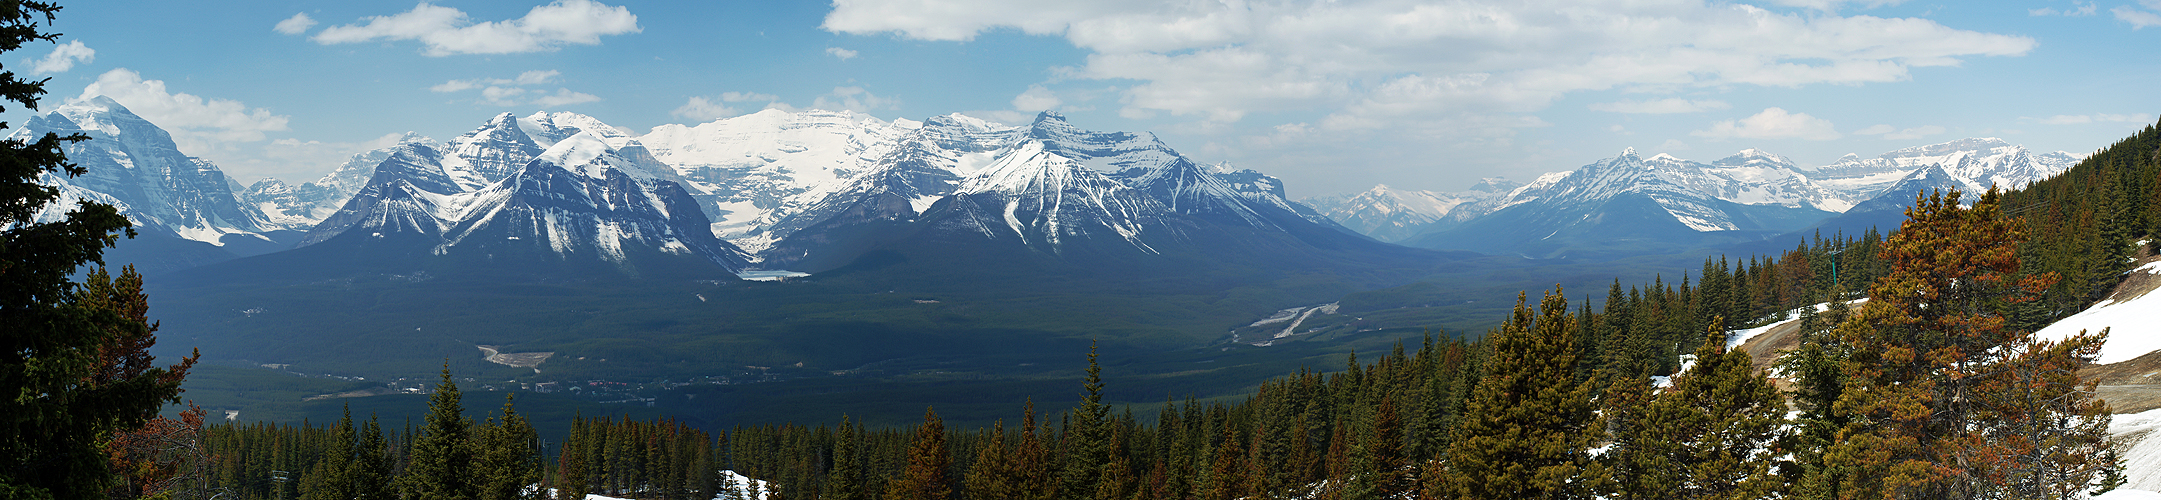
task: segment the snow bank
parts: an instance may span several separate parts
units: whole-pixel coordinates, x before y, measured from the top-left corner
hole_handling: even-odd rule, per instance
[[[1788,311],[1787,315],[1790,319],[1754,328],[1747,329],[1734,332],[1728,339],[1727,344],[1728,349],[1736,348],[1749,340],[1768,332],[1773,329],[1784,325],[1800,321],[1803,309],[1813,307],[1818,314],[1827,310],[1829,302],[1805,306]],[[1865,298],[1848,301],[1849,307],[1857,308],[1868,300]]]
[[[771,494],[771,483],[747,477],[730,470],[721,470],[721,474],[732,481],[736,488],[733,495],[724,492],[714,497],[715,500],[764,500]],[[581,500],[636,500],[627,498],[615,497],[597,494],[588,494]],[[550,489],[549,493],[552,498],[558,491],[554,489]],[[2126,497],[2130,498],[2145,498],[2143,497]]]
[[[2115,415],[2108,429],[2110,436],[2119,443],[2121,454],[2120,458],[2127,481],[2124,488],[2147,490],[2161,490],[2161,433],[2154,432],[2161,429],[2161,408],[2140,413]],[[2150,493],[2146,496],[2102,497],[2096,498],[2152,498],[2161,500],[2161,494]]]
[[[2094,500],[2161,500],[2161,493],[2146,490],[2128,489],[2120,488],[2101,495],[2090,497]]]
[[[2107,364],[2127,361],[2157,350],[2161,350],[2161,298],[2161,294],[2146,294],[2119,302],[2112,299],[2099,302],[2077,314],[2054,323],[2036,333],[2036,338],[2057,341],[2071,337],[2081,331],[2097,332],[2104,328],[2110,328],[2110,334],[2096,363]],[[2161,260],[2134,269],[2131,273],[2161,274]]]

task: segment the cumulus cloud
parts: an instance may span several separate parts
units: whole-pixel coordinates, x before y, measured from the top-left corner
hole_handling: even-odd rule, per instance
[[[812,104],[811,108],[830,110],[843,110],[867,113],[872,111],[898,109],[899,102],[893,99],[877,96],[860,87],[848,86],[850,87],[836,87],[830,93],[817,97]]]
[[[83,89],[78,100],[102,95],[112,98],[137,114],[167,130],[183,148],[213,146],[219,143],[262,141],[266,132],[287,130],[288,117],[272,114],[263,108],[250,108],[236,100],[209,98],[168,91],[165,81],[145,80],[139,73],[123,68],[107,71]]]
[[[1269,3],[1112,0],[1091,2],[984,0],[843,0],[826,16],[822,28],[837,33],[886,34],[921,40],[969,40],[982,33],[1003,29],[1062,38],[1089,53],[1085,63],[1068,71],[1068,78],[1124,82],[1121,115],[1140,118],[1165,113],[1227,124],[1257,113],[1319,111],[1330,114],[1321,124],[1336,130],[1361,130],[1383,125],[1464,131],[1461,127],[1519,127],[1526,120],[1503,115],[1537,112],[1569,93],[1609,90],[1676,92],[1743,85],[1781,87],[1902,81],[1917,67],[1955,66],[1972,57],[2025,55],[2037,44],[2032,38],[1955,29],[1927,19],[1843,16],[1827,12],[1781,12],[1725,2],[1679,1],[1639,3],[1595,2],[1558,11],[1543,5],[1491,0],[1433,3],[1302,0]],[[1798,1],[1807,7],[1872,6],[1891,2]]]
[[[600,101],[600,97],[559,87],[553,93],[528,87],[555,83],[562,73],[555,70],[534,70],[523,72],[513,78],[483,78],[449,81],[429,87],[430,91],[440,93],[454,93],[479,89],[479,103],[507,107],[534,105],[542,107],[554,107]]]
[[[2145,114],[2104,114],[2076,115],[2057,115],[2033,121],[2043,124],[2052,125],[2062,125],[2100,123],[2147,123],[2153,120],[2151,115]]]
[[[1802,113],[1792,113],[1776,106],[1743,119],[1716,122],[1708,129],[1690,132],[1695,136],[1717,139],[1741,138],[1748,139],[1784,139],[1829,140],[1841,137],[1831,122]]]
[[[1640,101],[1628,100],[1606,103],[1595,103],[1588,106],[1590,110],[1606,112],[1642,114],[1666,114],[1689,113],[1726,109],[1730,107],[1728,103],[1717,100],[1689,100],[1677,98],[1660,99]]]
[[[855,57],[860,54],[856,51],[838,47],[828,47],[825,52],[844,61]]]
[[[2093,2],[2080,3],[2073,1],[2075,8],[2059,9],[2048,7],[2027,10],[2030,16],[2063,16],[2078,17],[2095,15],[2097,11],[2097,4]]]
[[[557,0],[549,4],[535,7],[521,18],[501,21],[473,22],[465,12],[424,2],[404,13],[363,18],[361,22],[325,28],[311,39],[324,45],[378,41],[418,41],[425,45],[423,54],[434,57],[462,54],[500,54],[554,51],[567,44],[598,45],[602,36],[642,32],[636,18],[626,7],[610,6],[590,0]]]
[[[1041,85],[1031,85],[1028,90],[1018,95],[1012,99],[1011,104],[1014,110],[1024,112],[1037,112],[1054,109],[1064,103],[1055,93]]]
[[[490,78],[459,80],[452,80],[430,87],[431,91],[439,93],[447,93],[491,86],[513,86],[534,85],[550,83],[560,76],[560,72],[555,70],[535,70],[523,72],[515,78]]]
[[[278,33],[290,35],[297,35],[303,33],[318,23],[305,13],[296,13],[295,15],[279,22],[272,29]]]
[[[25,63],[31,66],[31,74],[38,75],[60,73],[72,69],[77,63],[88,63],[94,60],[96,50],[86,47],[79,39],[58,45],[52,51],[42,58],[31,60],[26,58]]]
[[[671,115],[695,121],[708,121],[742,115],[744,111],[730,104],[750,103],[755,105],[762,103],[762,109],[785,105],[780,104],[777,96],[766,94],[746,92],[725,92],[719,95],[711,97],[699,96],[690,97],[685,104],[672,111]]]
[[[2140,29],[2151,26],[2161,26],[2161,15],[2154,11],[2161,11],[2161,1],[2149,0],[2142,0],[2142,4],[2148,9],[2144,10],[2127,5],[2114,7],[2110,11],[2116,19],[2131,24],[2134,30]]]

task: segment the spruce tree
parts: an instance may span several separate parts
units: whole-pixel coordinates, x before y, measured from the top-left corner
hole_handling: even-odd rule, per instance
[[[541,462],[537,431],[513,407],[514,396],[507,394],[500,421],[492,418],[481,428],[473,467],[475,486],[481,500],[526,500],[538,497],[538,489],[528,488],[539,483]]]
[[[470,436],[470,421],[463,415],[460,393],[445,362],[439,383],[430,398],[429,411],[425,418],[425,426],[412,444],[411,458],[400,486],[406,498],[429,500],[469,500],[477,498],[477,486],[474,482],[473,451]]]
[[[1671,454],[1664,469],[1644,471],[1649,474],[1670,473],[1675,480],[1662,483],[1671,487],[1663,492],[1646,492],[1673,499],[1717,499],[1772,498],[1784,483],[1772,470],[1780,454],[1771,446],[1785,424],[1786,402],[1777,389],[1754,368],[1746,352],[1726,349],[1721,321],[1715,317],[1701,346],[1694,352],[1697,360],[1692,369],[1673,377],[1671,387],[1654,397],[1637,429],[1646,439],[1635,440],[1636,444],[1656,446]]]
[[[385,436],[376,416],[372,415],[359,433],[353,461],[350,465],[353,488],[352,500],[394,500],[394,490],[390,485],[396,459],[391,455],[389,441]]]
[[[908,451],[907,464],[901,475],[887,485],[884,500],[945,500],[950,498],[953,489],[948,473],[951,466],[950,452],[947,447],[943,424],[933,409],[927,408],[923,424],[918,427]]]
[[[1447,456],[1446,469],[1434,491],[1445,498],[1476,499],[1533,498],[1589,498],[1600,468],[1592,462],[1587,450],[1603,436],[1595,415],[1588,384],[1575,382],[1576,349],[1574,320],[1558,287],[1544,296],[1535,314],[1522,294],[1508,321],[1490,339],[1493,348],[1483,378],[1472,395]]]
[[[1081,404],[1070,413],[1070,430],[1066,435],[1067,447],[1061,472],[1061,490],[1077,494],[1087,494],[1094,491],[1106,465],[1110,462],[1111,445],[1109,407],[1101,402],[1103,386],[1096,348],[1092,341],[1089,353]]]
[[[832,464],[826,483],[826,492],[823,498],[827,500],[864,500],[862,485],[863,475],[860,439],[858,435],[858,426],[850,421],[849,417],[843,415],[835,440]]]
[[[302,493],[301,500],[349,500],[357,496],[357,476],[359,469],[354,452],[356,433],[348,403],[340,420],[333,430],[336,434],[322,450],[322,456],[309,476],[317,481],[314,487]]]

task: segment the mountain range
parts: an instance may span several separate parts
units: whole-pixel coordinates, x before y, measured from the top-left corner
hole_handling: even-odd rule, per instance
[[[1518,254],[1533,257],[1609,257],[1662,253],[1762,240],[1793,231],[1889,229],[1897,224],[1917,191],[1955,188],[1974,193],[1994,185],[2011,189],[2063,172],[2081,158],[2065,152],[2038,154],[1995,138],[1975,138],[1897,150],[1867,160],[1850,154],[1833,164],[1806,169],[1781,156],[1751,148],[1706,164],[1663,154],[1643,158],[1632,149],[1574,170],[1547,174],[1503,193],[1493,187],[1502,180],[1488,179],[1461,194],[1395,190],[1384,185],[1356,195],[1311,198],[1304,201],[1376,238],[1416,247]]]

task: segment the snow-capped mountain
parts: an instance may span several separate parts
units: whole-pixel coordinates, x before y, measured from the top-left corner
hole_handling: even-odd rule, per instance
[[[217,246],[239,245],[225,250],[236,255],[257,254],[280,245],[264,234],[294,227],[271,217],[254,206],[244,203],[234,192],[226,175],[210,162],[180,153],[170,134],[106,96],[71,101],[29,119],[25,127],[9,135],[11,140],[28,140],[51,132],[63,136],[80,133],[90,138],[64,146],[69,160],[88,170],[80,177],[46,174],[40,181],[60,189],[64,199],[43,209],[38,220],[56,220],[75,207],[77,200],[95,200],[111,204],[137,225],[137,232],[155,237],[170,236]]]
[[[1678,245],[1696,245],[1802,229],[1836,217],[1852,216],[1880,227],[1883,217],[1852,214],[1909,204],[1915,191],[1953,188],[1976,193],[1992,185],[2016,187],[2060,173],[2080,159],[2064,152],[2036,154],[1996,138],[1975,138],[1897,150],[1866,160],[1850,154],[1831,165],[1808,168],[1775,154],[1751,148],[1706,164],[1662,154],[1643,159],[1631,150],[1575,170],[1548,174],[1487,202],[1457,193],[1408,192],[1380,187],[1362,194],[1315,199],[1315,203],[1369,235],[1424,247],[1541,254],[1583,243],[1606,248],[1646,251]],[[1465,219],[1459,224],[1438,223],[1443,214]],[[1422,228],[1413,236],[1398,236],[1407,228]],[[1486,228],[1458,233],[1458,227],[1482,226]]]
[[[1895,150],[1867,160],[1850,154],[1830,165],[1818,167],[1810,172],[1820,185],[1855,204],[1878,197],[1890,191],[1892,186],[1931,166],[1938,166],[1967,192],[1982,192],[1992,185],[2012,189],[2061,173],[2083,158],[2066,152],[2037,153],[1996,138],[1970,138],[1955,141]]]
[[[274,178],[266,178],[246,187],[240,194],[242,200],[264,212],[271,220],[298,229],[310,228],[336,212],[373,177],[375,167],[390,157],[396,150],[396,145],[353,154],[335,169],[318,180],[293,186]],[[440,142],[408,131],[397,144],[422,143],[439,150],[444,147]]]
[[[1833,214],[1816,206],[1828,198],[1783,158],[1750,150],[1708,165],[1661,154],[1643,159],[1631,148],[1618,155],[1571,171],[1547,174],[1509,193],[1490,213],[1448,230],[1429,232],[1405,241],[1414,246],[1553,256],[1590,252],[1614,255],[1651,251],[1675,245],[1699,245],[1734,237],[1759,237],[1797,229]]]
[[[1382,184],[1358,194],[1321,196],[1300,200],[1326,216],[1357,232],[1388,242],[1400,241],[1425,231],[1450,227],[1488,212],[1520,184],[1499,177],[1486,178],[1464,192],[1442,192],[1398,189]]]
[[[697,201],[634,139],[588,117],[564,113],[538,114],[522,120],[506,112],[446,145],[416,140],[396,146],[374,169],[374,176],[343,208],[313,228],[300,245],[338,247],[387,255],[440,256],[524,266],[539,264],[587,267],[598,264],[635,275],[653,271],[652,267],[680,268],[690,261],[733,273],[748,264],[740,250],[714,237]],[[544,133],[537,138],[525,132],[529,128]],[[514,169],[503,166],[522,160]]]
[[[688,181],[686,187],[702,202],[714,225],[713,232],[748,250],[760,251],[786,235],[772,232],[779,222],[807,209],[861,173],[867,172],[899,144],[899,140],[920,128],[919,122],[902,119],[883,121],[861,113],[811,110],[793,111],[772,109],[695,125],[662,125],[637,138],[657,160],[671,166]],[[973,121],[986,130],[994,125]]]
[[[1163,254],[1308,252],[1318,248],[1344,249],[1367,241],[1324,221],[1317,212],[1283,198],[1280,180],[1249,170],[1225,172],[1199,165],[1148,134],[1080,130],[1055,113],[1043,113],[1027,127],[999,128],[946,116],[926,121],[865,174],[815,204],[806,213],[840,212],[789,234],[766,251],[767,264],[817,269],[842,265],[876,248],[937,246],[945,251],[979,254],[986,248],[1005,257],[1032,255],[1062,262],[1144,261]]]

